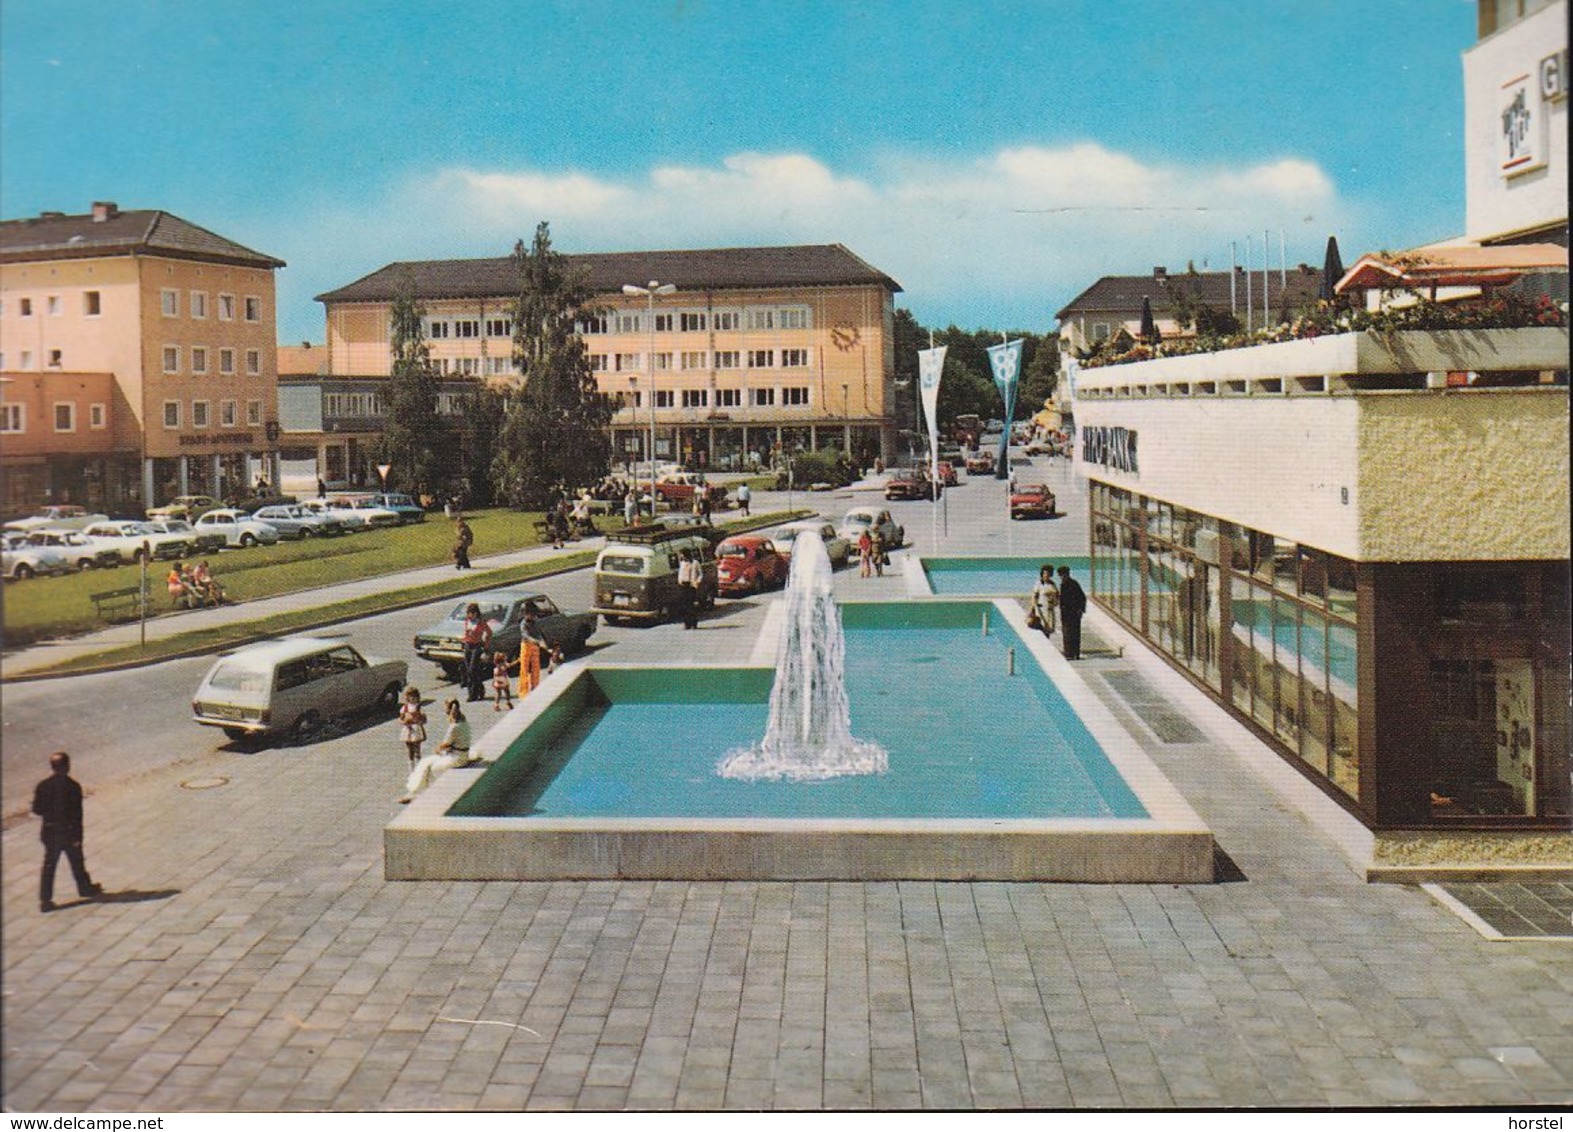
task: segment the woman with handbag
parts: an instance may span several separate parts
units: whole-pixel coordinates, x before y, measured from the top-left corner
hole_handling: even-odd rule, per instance
[[[1059,602],[1059,592],[1054,580],[1054,567],[1047,564],[1041,567],[1038,581],[1032,591],[1028,616],[1028,627],[1039,628],[1046,637],[1051,637],[1055,629],[1056,613]]]

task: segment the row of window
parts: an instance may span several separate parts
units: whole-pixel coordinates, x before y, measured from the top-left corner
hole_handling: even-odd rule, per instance
[[[655,408],[673,408],[679,404],[683,408],[723,408],[742,408],[746,402],[749,407],[805,407],[811,405],[810,386],[788,386],[777,388],[729,389],[659,389],[655,391]],[[610,395],[614,407],[639,409],[646,406],[643,391],[624,392]]]
[[[189,317],[196,320],[203,320],[209,317],[208,292],[193,289],[188,294],[186,309]],[[181,293],[178,289],[166,288],[161,291],[161,311],[164,317],[175,318],[181,315]],[[221,293],[216,296],[217,302],[215,311],[218,321],[233,321],[236,316],[236,295]],[[262,299],[257,296],[243,296],[241,308],[245,322],[258,322],[262,320]]]
[[[658,352],[652,355],[655,372],[671,371],[676,361],[678,368],[685,371],[697,371],[741,369],[807,368],[810,364],[810,352],[806,348],[780,349],[737,350]],[[648,372],[644,353],[588,354],[592,371],[597,372]]]
[[[189,352],[189,372],[193,375],[208,375],[210,365],[216,361],[217,371],[220,375],[232,375],[236,373],[236,349],[228,347],[221,347],[214,350],[205,346],[192,346],[184,348]],[[182,373],[182,347],[175,345],[167,345],[162,348],[162,361],[163,373],[174,376]],[[245,372],[252,377],[262,373],[261,350],[248,348],[244,353]]]
[[[360,391],[356,392],[332,392],[323,394],[323,413],[326,418],[355,418],[369,419],[385,417],[386,405],[384,394],[378,391]],[[462,410],[465,395],[461,393],[438,392],[436,410],[441,415],[458,415]]]
[[[190,420],[192,428],[207,428],[214,423],[210,402],[205,400],[193,400],[190,404]],[[222,427],[238,427],[240,422],[238,415],[239,402],[229,399],[218,401],[217,426]],[[178,429],[183,427],[183,403],[175,400],[168,400],[163,403],[163,426],[167,429]],[[249,428],[262,425],[262,401],[249,399],[245,404],[245,423]]]
[[[27,432],[26,405],[18,403],[0,404],[0,434],[18,434]],[[78,431],[78,407],[76,402],[55,402],[51,407],[53,422],[53,431],[57,433],[72,433]],[[97,430],[107,429],[107,406],[103,403],[93,403],[88,406],[88,429]]]
[[[655,333],[680,333],[794,330],[812,330],[811,308],[804,306],[759,306],[755,307],[654,313],[653,329]],[[513,338],[513,321],[506,317],[478,318],[428,318],[426,325],[427,338],[434,340],[451,339]],[[579,335],[649,333],[652,326],[650,312],[633,310],[582,318],[575,323]]]

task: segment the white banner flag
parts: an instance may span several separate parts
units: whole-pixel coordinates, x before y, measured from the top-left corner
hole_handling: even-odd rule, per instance
[[[947,347],[942,346],[918,351],[919,365],[919,390],[931,443],[937,450],[938,440],[937,399]]]

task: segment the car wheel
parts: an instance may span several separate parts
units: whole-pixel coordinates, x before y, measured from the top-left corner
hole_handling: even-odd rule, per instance
[[[244,548],[248,548],[256,545],[258,540],[255,536],[248,532],[242,534],[239,539],[240,546]]]
[[[297,741],[306,741],[321,728],[323,722],[320,713],[314,710],[308,710],[296,719],[291,728],[291,737]]]
[[[585,632],[578,637],[575,652],[579,653],[586,650],[590,632]]]
[[[23,580],[35,576],[35,572],[31,567],[24,563],[20,563],[14,568],[13,575],[14,579]]]
[[[375,710],[385,714],[390,714],[397,710],[401,691],[401,686],[397,682],[388,684],[382,691],[375,702]]]
[[[461,666],[456,664],[440,662],[439,667],[444,679],[450,682],[457,682],[461,675]]]
[[[314,531],[309,527],[303,527],[300,532],[300,536],[303,540],[314,537]]]
[[[78,561],[77,565],[79,569],[84,572],[91,569],[95,566],[95,561],[90,558],[83,558]]]

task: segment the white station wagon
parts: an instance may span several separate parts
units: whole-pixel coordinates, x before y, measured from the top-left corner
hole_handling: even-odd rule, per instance
[[[195,692],[192,704],[194,722],[220,728],[232,741],[281,733],[298,741],[310,738],[330,719],[371,711],[394,712],[407,676],[406,662],[365,657],[341,638],[293,636],[250,646],[217,659]]]

